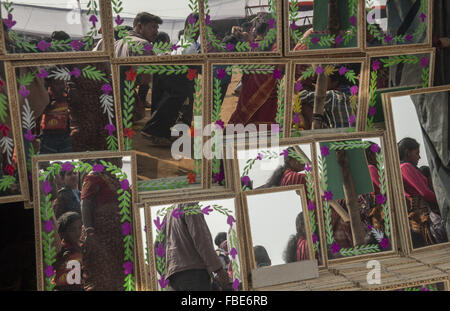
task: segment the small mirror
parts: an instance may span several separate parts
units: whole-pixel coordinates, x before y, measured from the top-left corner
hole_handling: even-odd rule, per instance
[[[234,199],[218,200],[150,207],[151,223],[147,223],[147,229],[151,227],[151,232],[147,231],[149,244],[148,245],[150,259],[153,263],[151,273],[151,285],[153,289],[158,290],[194,291],[199,290],[230,290],[239,291],[243,289],[241,268],[242,252],[240,246],[240,239],[238,235]],[[195,278],[198,282],[191,282]]]
[[[111,157],[111,154],[103,153],[104,157],[92,158],[75,158],[53,160],[48,156],[35,157],[37,165],[35,169],[38,174],[34,178],[34,183],[38,186],[35,206],[36,224],[39,233],[36,238],[40,247],[38,254],[38,289],[48,291],[92,291],[96,290],[115,291],[133,291],[137,288],[136,277],[140,273],[136,259],[136,253],[134,219],[133,199],[135,184],[132,171],[131,155]]]

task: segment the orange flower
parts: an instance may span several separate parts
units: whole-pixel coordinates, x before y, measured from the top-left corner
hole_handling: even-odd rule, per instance
[[[124,131],[124,136],[128,138],[129,139],[130,139],[137,134],[132,130],[134,129],[129,128],[125,128]]]
[[[126,80],[128,81],[132,81],[133,83],[136,79],[137,74],[133,69],[133,67],[130,67],[132,68],[128,71],[124,73],[126,73]]]
[[[187,176],[188,180],[188,183],[191,184],[196,183],[196,174],[194,173],[189,173],[188,178]]]
[[[188,73],[187,78],[192,81],[193,80],[197,77],[197,70],[195,69],[188,69]]]

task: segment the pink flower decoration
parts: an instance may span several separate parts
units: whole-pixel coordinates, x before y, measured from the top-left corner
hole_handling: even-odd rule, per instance
[[[330,152],[329,153],[329,148],[325,145],[321,147],[321,153],[323,157],[327,157],[328,156]]]
[[[74,169],[74,165],[70,162],[66,162],[61,166],[61,170],[66,172],[70,172]]]
[[[333,254],[339,253],[341,248],[340,247],[338,243],[336,242],[334,242],[331,246],[331,250]]]
[[[226,69],[222,68],[220,68],[216,70],[217,76],[217,78],[221,80],[221,79],[225,78],[225,77],[227,74]]]
[[[314,232],[312,235],[312,240],[314,244],[318,241],[318,238],[316,234]]]
[[[325,191],[323,196],[321,197],[326,201],[331,201],[333,199],[333,195],[332,191]]]
[[[304,169],[305,167],[305,171],[310,172],[312,168],[311,167],[309,163],[306,163]]]
[[[174,51],[175,51],[180,48],[180,45],[173,44],[171,48],[173,52]]]
[[[95,15],[91,15],[89,19],[89,20],[93,25],[93,27],[96,27],[96,24],[98,21],[97,17]]]
[[[153,45],[149,44],[145,44],[144,46],[144,50],[148,53],[152,51],[153,49]]]
[[[194,24],[198,21],[197,20],[194,15],[195,14],[190,14],[188,18],[188,23],[191,25],[196,25]]]
[[[232,257],[233,260],[237,258],[236,257],[238,253],[236,249],[236,248],[233,247],[230,251],[230,253],[229,253]]]
[[[175,209],[172,212],[172,216],[177,219],[185,213],[178,208]]]
[[[169,280],[166,280],[164,274],[158,281],[159,284],[162,289],[166,288],[169,284]]]
[[[81,76],[81,72],[79,68],[78,67],[74,67],[73,72],[72,70],[69,74],[72,76],[75,76],[75,78],[79,78]]]
[[[268,24],[270,29],[274,28],[275,26],[275,20],[272,18],[268,20],[267,23]]]
[[[352,26],[355,26],[357,21],[356,17],[353,15],[350,17],[350,22]]]
[[[318,37],[313,37],[311,40],[311,41],[313,44],[317,44],[320,40],[320,38]]]
[[[390,244],[388,239],[387,238],[384,238],[380,241],[379,245],[384,249],[386,249],[390,247]]]
[[[105,130],[107,130],[110,137],[116,130],[116,129],[114,125],[113,124],[109,124],[105,126]]]
[[[409,42],[413,39],[413,35],[409,34],[405,37],[405,39],[408,43]]]
[[[36,136],[37,135],[32,135],[31,131],[30,129],[26,131],[28,132],[24,135],[25,139],[29,141],[30,142],[34,141]]]
[[[312,201],[309,201],[308,206],[308,210],[312,211],[315,210],[316,206],[315,205]]]
[[[128,222],[126,222],[122,224],[123,235],[126,236],[130,234],[131,232],[131,228],[132,230],[130,223]]]
[[[76,51],[79,51],[84,45],[84,43],[78,40],[75,40],[70,43],[70,44],[72,48]]]
[[[293,119],[293,120],[295,124],[299,124],[301,121],[298,113],[296,113]]]
[[[43,185],[43,189],[47,196],[53,189],[49,181],[45,181]]]
[[[51,266],[47,266],[47,268],[45,270],[45,274],[47,278],[50,278],[55,274],[54,267],[50,265]]]
[[[201,210],[204,215],[208,215],[212,212],[215,211],[209,206],[206,207]]]
[[[53,224],[54,223],[50,220],[48,221],[46,221],[45,224],[45,228],[47,233],[49,233],[54,229]]]
[[[214,174],[213,179],[214,177],[214,182],[217,183],[221,183],[224,179],[224,173],[222,170],[221,172]]]
[[[109,95],[112,90],[112,88],[110,84],[106,83],[107,84],[104,84],[101,88],[102,91],[107,95]]]
[[[378,194],[376,197],[376,202],[380,205],[381,205],[385,204],[387,200],[385,196],[381,194]]]
[[[25,98],[29,96],[30,92],[31,91],[27,90],[25,86],[23,84],[21,87],[20,85],[19,93],[21,96]]]
[[[161,258],[166,254],[166,250],[164,248],[161,243],[158,243],[158,247],[154,250],[156,251],[156,255],[160,258]]]
[[[426,55],[425,57],[423,57],[420,61],[421,66],[424,68],[428,67],[429,63],[429,59]]]
[[[250,45],[251,49],[254,50],[258,49],[259,47],[259,43],[255,42],[251,42]]]
[[[371,117],[375,115],[376,113],[376,108],[374,107],[370,107],[369,110],[369,116]]]
[[[132,273],[134,266],[132,262],[130,261],[128,261],[123,264],[124,272],[125,275],[128,275]]]
[[[121,18],[120,15],[117,15],[115,19],[115,23],[120,26],[121,25],[123,24],[124,20],[124,19]]]
[[[296,22],[292,22],[290,25],[291,30],[295,31],[298,27],[295,23]]]
[[[389,43],[393,40],[393,37],[387,34],[386,33],[385,40],[388,44]]]
[[[421,22],[425,22],[425,20],[427,16],[426,14],[422,13],[419,17],[421,21]]]
[[[358,86],[354,85],[356,86],[352,86],[350,89],[351,94],[354,96],[358,93],[359,89]]]
[[[344,43],[344,39],[339,35],[335,37],[335,44],[338,45],[340,45],[343,41]]]
[[[380,68],[381,64],[379,60],[380,59],[375,59],[372,63],[372,69],[373,71],[377,71]]]
[[[368,13],[367,17],[367,21],[370,25],[371,24],[375,21],[375,13],[374,11],[369,13]]]
[[[346,74],[348,71],[349,73],[349,69],[344,66],[342,66],[339,70],[339,74],[342,76]]]
[[[104,166],[101,164],[95,164],[97,165],[93,166],[93,171],[96,172],[102,172],[104,170]]]
[[[286,149],[282,151],[283,152],[279,154],[285,157],[285,158],[289,157],[289,151],[290,150]]]
[[[256,160],[263,160],[263,154],[262,153],[258,153],[257,158],[256,156]]]
[[[224,127],[224,123],[223,120],[220,119],[216,121],[215,124],[218,129],[224,129],[225,125]]]
[[[274,78],[278,80],[282,78],[283,74],[284,73],[280,70],[274,70],[273,75]]]
[[[165,220],[164,219],[162,223],[160,217],[157,217],[154,221],[154,223],[156,227],[160,232],[165,224]]]
[[[377,144],[372,144],[370,148],[372,152],[377,153],[381,150],[380,146]]]
[[[229,52],[234,50],[235,49],[235,45],[230,42],[229,41],[226,45],[226,50]]]
[[[322,66],[318,66],[316,69],[316,71],[315,71],[317,75],[319,75],[325,72],[325,71]]]
[[[121,186],[122,189],[126,191],[129,189],[129,181],[126,179],[124,179],[124,180],[120,182]]]
[[[349,120],[349,125],[352,126],[354,125],[352,124],[354,124],[356,120],[356,116],[354,115],[352,115],[350,116],[348,122]]]
[[[39,71],[40,72],[36,74],[37,79],[38,78],[40,78],[44,79],[48,77],[48,72],[45,70],[43,69]]]
[[[7,19],[3,19],[3,21],[5,25],[8,29],[11,29],[16,23],[17,22],[13,20],[13,16],[12,14],[8,14],[8,18]]]
[[[210,25],[211,23],[211,19],[210,15],[207,14],[205,18],[205,25]]]
[[[298,81],[295,86],[295,90],[299,92],[303,89],[303,86],[301,81]]]
[[[237,222],[236,221],[235,218],[231,215],[229,216],[228,216],[227,220],[227,224],[231,226],[229,227],[233,227],[233,223]]]
[[[241,179],[242,183],[246,186],[248,186],[248,184],[249,184],[251,180],[250,180],[249,176],[243,176]]]
[[[44,52],[50,48],[51,46],[52,45],[44,40],[41,40],[37,45],[38,49],[42,51],[43,52]]]
[[[241,284],[238,278],[236,278],[233,283],[232,286],[235,291],[238,291],[239,289],[240,284]]]

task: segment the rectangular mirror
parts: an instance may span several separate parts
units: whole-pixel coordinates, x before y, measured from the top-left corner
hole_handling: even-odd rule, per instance
[[[389,180],[386,170],[385,144],[382,137],[363,138],[359,139],[317,142],[317,157],[319,172],[321,197],[326,237],[326,252],[329,260],[367,255],[373,257],[375,253],[386,252],[391,252],[395,250],[395,241],[393,233],[393,224],[391,216],[392,201],[391,196],[388,192],[389,186]]]
[[[448,243],[448,237],[450,233],[449,211],[450,191],[448,186],[450,181],[448,143],[449,139],[448,128],[450,86],[415,91],[394,93],[389,94],[384,104],[385,111],[390,121],[388,126],[391,133],[397,161],[394,166],[399,178],[401,205],[406,231],[410,235],[412,248],[416,249],[439,244]]]
[[[134,154],[99,153],[92,155],[75,154],[73,158],[66,158],[62,156],[38,156],[33,158],[35,193],[35,230],[36,234],[38,290],[51,291],[133,291],[139,288],[139,248],[139,228],[135,228],[135,211],[132,204],[136,198],[135,159]]]
[[[170,64],[144,65],[120,66],[122,111],[125,150],[136,150],[138,155],[138,176],[139,192],[144,192],[202,187],[202,179],[203,173],[202,163],[203,97],[203,68],[202,64],[182,65]]]
[[[240,291],[244,289],[243,278],[244,273],[242,270],[243,254],[235,207],[235,199],[218,199],[216,200],[164,205],[153,205],[147,202],[148,217],[146,222],[150,272],[150,288],[163,291],[172,290],[178,291],[213,290]]]
[[[73,53],[102,51],[103,47],[99,43],[102,39],[100,8],[100,0],[79,1],[71,0],[55,0],[50,2],[43,0],[37,0],[32,2],[24,0],[9,1],[1,1],[1,11],[6,52],[11,55],[17,55],[21,58],[34,58],[26,55],[34,53]]]

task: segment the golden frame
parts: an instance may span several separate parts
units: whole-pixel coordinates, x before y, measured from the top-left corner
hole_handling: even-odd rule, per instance
[[[440,278],[433,279],[426,281],[410,282],[406,282],[402,284],[390,285],[391,286],[380,287],[372,289],[369,290],[372,291],[401,291],[407,288],[422,286],[438,284],[442,283],[444,286],[444,290],[442,291],[450,291],[450,284],[449,286],[450,281],[449,281],[448,277],[444,277]]]
[[[339,54],[343,54],[358,53],[363,52],[363,17],[362,17],[364,10],[363,11],[362,1],[358,1],[357,7],[358,5],[357,21],[356,25],[357,31],[356,37],[357,37],[357,47],[341,48],[329,48],[313,50],[307,50],[295,51],[291,49],[290,42],[291,37],[290,32],[289,9],[289,0],[283,0],[284,7],[283,14],[283,20],[285,21],[283,29],[284,37],[284,55],[288,57],[292,57],[293,56],[307,59],[309,56],[313,55],[317,57],[323,56],[328,58],[328,55],[339,56]],[[319,0],[313,0],[316,1],[321,1]]]
[[[158,291],[158,281],[156,275],[157,274],[154,250],[153,245],[153,236],[151,228],[153,227],[151,207],[164,205],[188,203],[196,202],[234,199],[236,226],[236,230],[239,244],[238,249],[239,258],[241,273],[241,283],[244,291],[248,291],[248,285],[246,277],[247,271],[246,263],[247,263],[245,248],[245,240],[242,238],[244,226],[242,218],[242,211],[240,205],[239,198],[234,193],[210,194],[195,194],[187,195],[183,198],[170,198],[146,200],[144,202],[145,223],[148,231],[146,232],[148,252],[149,264],[150,272],[146,267],[144,267],[146,290],[154,291]],[[143,260],[145,266],[146,266],[145,260]],[[152,244],[148,243],[152,240]]]
[[[133,152],[119,152],[115,153],[107,152],[89,152],[87,153],[79,153],[33,156],[33,187],[34,197],[38,199],[34,201],[34,213],[35,235],[36,258],[37,280],[37,289],[42,292],[45,288],[44,281],[44,260],[42,252],[43,247],[42,234],[42,224],[40,215],[41,209],[41,198],[39,182],[39,163],[45,161],[74,160],[85,160],[103,158],[101,159],[112,158],[116,158],[131,157],[131,176],[128,177],[131,182],[131,193],[132,197],[131,202],[131,213],[134,242],[133,250],[135,262],[134,268],[135,282],[135,290],[141,290],[143,283],[142,279],[143,277],[142,273],[143,269],[141,258],[143,258],[142,249],[140,246],[142,243],[141,231],[136,229],[141,227],[137,205],[136,163],[136,154]]]
[[[383,94],[382,99],[388,138],[391,150],[390,154],[392,165],[393,190],[396,195],[396,201],[399,207],[399,222],[402,227],[402,235],[403,247],[406,254],[412,254],[424,252],[430,250],[446,248],[450,245],[450,242],[447,242],[423,247],[415,249],[413,247],[407,213],[406,203],[404,197],[404,190],[403,180],[400,169],[399,156],[397,145],[397,140],[395,131],[394,118],[392,110],[392,98],[396,97],[444,92],[450,92],[450,85],[442,86],[413,90],[388,93]]]

